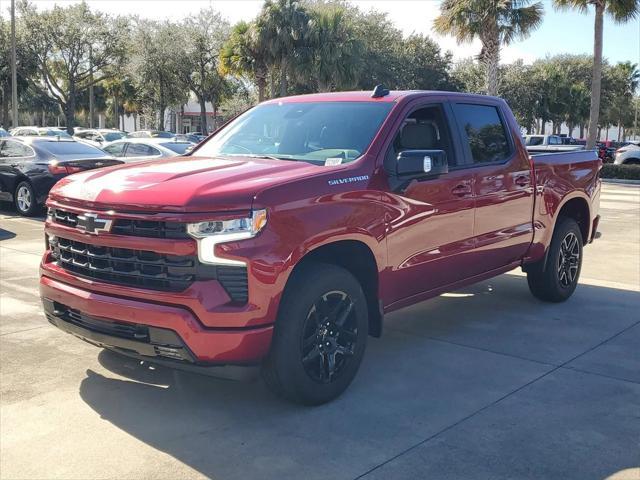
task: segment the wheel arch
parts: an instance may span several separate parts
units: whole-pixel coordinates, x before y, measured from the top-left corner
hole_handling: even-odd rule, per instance
[[[304,254],[296,263],[287,280],[292,278],[292,274],[303,266],[312,263],[323,263],[335,265],[343,268],[350,272],[358,281],[361,285],[367,301],[369,320],[369,335],[380,338],[382,331],[382,312],[379,302],[379,273],[377,261],[371,248],[364,241],[352,239],[344,239],[322,244],[316,246]]]
[[[559,208],[555,217],[554,229],[558,222],[562,218],[571,218],[575,220],[579,227],[583,238],[583,244],[587,244],[589,238],[591,226],[591,215],[589,203],[586,199],[581,196],[576,196],[565,201]]]

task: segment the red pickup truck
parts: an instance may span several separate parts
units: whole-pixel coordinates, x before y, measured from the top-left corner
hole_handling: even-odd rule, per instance
[[[446,92],[390,91],[378,86],[374,92],[316,94],[271,100],[254,107],[227,124],[185,157],[124,165],[76,174],[61,180],[50,193],[45,231],[47,249],[41,264],[40,290],[47,317],[52,324],[93,344],[142,359],[182,367],[261,365],[266,383],[279,395],[299,403],[316,404],[332,400],[347,388],[361,363],[368,335],[381,336],[383,314],[519,267],[526,271],[531,292],[542,301],[566,301],[576,287],[581,267],[583,246],[594,239],[598,223],[601,163],[594,151],[528,156],[519,128],[507,104],[499,98]]]

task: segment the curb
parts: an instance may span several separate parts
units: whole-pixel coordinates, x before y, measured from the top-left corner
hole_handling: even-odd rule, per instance
[[[630,179],[612,179],[605,178],[601,179],[603,183],[616,184],[617,184],[640,185],[640,180]]]

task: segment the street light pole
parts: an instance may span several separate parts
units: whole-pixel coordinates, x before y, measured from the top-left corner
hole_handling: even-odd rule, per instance
[[[18,127],[18,114],[17,91],[17,79],[16,56],[15,20],[15,0],[11,0],[11,57],[12,91],[12,124],[13,128]]]

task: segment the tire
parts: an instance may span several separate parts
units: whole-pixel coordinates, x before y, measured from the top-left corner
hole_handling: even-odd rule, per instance
[[[633,158],[626,160],[624,163],[624,165],[640,165],[640,160],[638,159]]]
[[[583,253],[583,243],[582,234],[576,221],[570,218],[560,218],[555,228],[545,265],[541,262],[531,267],[527,273],[528,284],[531,292],[538,299],[549,302],[562,302],[568,299],[575,291],[580,275]]]
[[[20,181],[16,187],[14,197],[14,204],[18,213],[23,216],[33,216],[38,208],[36,196],[32,186],[28,181]]]
[[[360,284],[348,271],[337,266],[319,263],[309,263],[293,273],[288,283],[279,310],[270,352],[263,366],[262,372],[264,380],[271,390],[279,396],[293,402],[308,405],[319,405],[330,401],[339,396],[350,384],[357,372],[364,354],[368,332],[368,315],[366,299]]]

